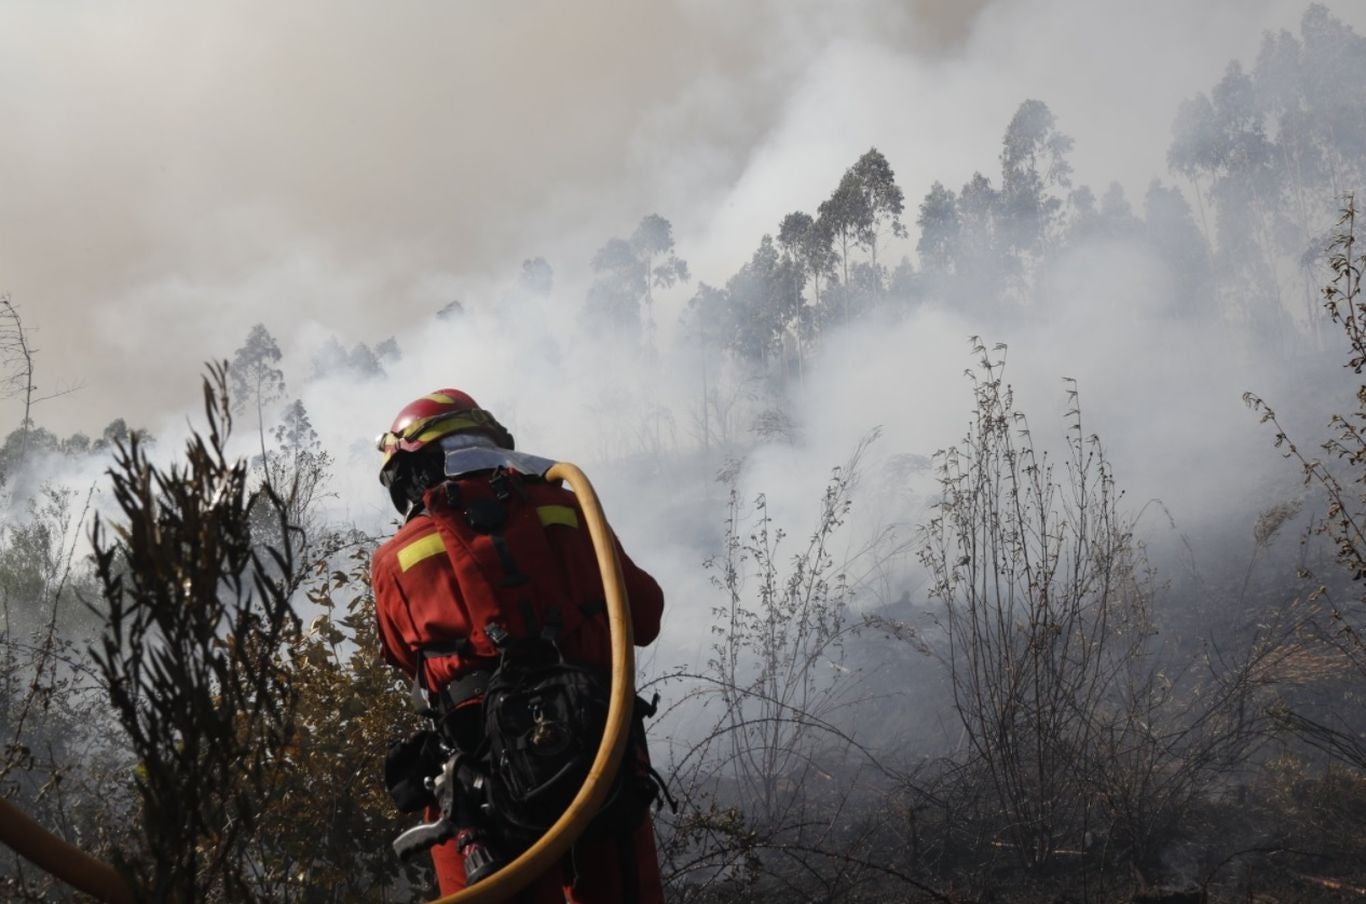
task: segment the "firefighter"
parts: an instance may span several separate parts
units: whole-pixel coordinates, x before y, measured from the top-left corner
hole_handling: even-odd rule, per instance
[[[405,406],[377,443],[384,456],[380,477],[405,523],[373,556],[372,578],[383,657],[413,679],[415,692],[446,707],[464,748],[477,749],[483,724],[477,716],[484,686],[480,678],[496,667],[505,644],[553,625],[557,650],[566,662],[593,669],[610,669],[609,635],[595,555],[574,493],[538,478],[551,462],[516,451],[512,435],[459,389],[440,389]],[[659,902],[663,900],[648,802],[624,824],[581,840],[559,866],[542,875],[516,899],[524,904]],[[636,645],[648,645],[658,634],[664,596],[655,580],[632,562],[618,543],[616,549],[629,599]],[[469,851],[462,836],[430,848],[441,891],[444,896],[465,887]],[[624,757],[622,771],[648,768],[642,733]],[[506,507],[535,512],[532,529],[507,524]]]

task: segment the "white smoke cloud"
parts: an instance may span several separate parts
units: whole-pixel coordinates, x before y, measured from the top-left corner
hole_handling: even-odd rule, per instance
[[[534,3],[384,8],[358,3],[183,5],[8,4],[0,13],[0,138],[7,164],[0,173],[0,286],[10,290],[39,338],[39,384],[84,383],[81,392],[44,404],[39,419],[55,431],[96,430],[117,415],[153,429],[170,455],[197,405],[199,362],[229,355],[258,320],[279,338],[289,381],[338,464],[330,515],[381,533],[391,517],[370,441],[406,401],[442,385],[461,386],[501,416],[527,449],[583,462],[598,482],[630,551],[663,579],[675,603],[670,630],[700,644],[710,592],[700,564],[723,519],[724,488],[710,479],[723,462],[697,451],[697,362],[674,344],[674,326],[692,286],[662,295],[657,354],[641,356],[581,336],[577,318],[592,250],[655,209],[668,218],[697,280],[721,284],[791,209],[814,210],[857,156],[875,144],[890,160],[913,208],[935,179],[956,189],[976,170],[996,176],[1001,132],[1023,98],[1044,99],[1075,142],[1076,181],[1098,188],[1117,179],[1136,201],[1151,178],[1166,176],[1164,153],[1179,100],[1214,84],[1230,58],[1252,59],[1264,28],[1294,28],[1304,4],[1290,0],[1074,4],[1048,0],[970,4],[869,2],[729,4],[683,0],[672,4]],[[1062,376],[1072,376],[1135,497],[1163,496],[1181,517],[1199,518],[1208,500],[1239,495],[1257,470],[1277,461],[1238,396],[1262,376],[1254,361],[1169,319],[1170,277],[1137,250],[1095,248],[1061,263],[1054,306],[1032,323],[985,322],[931,305],[895,322],[869,322],[830,337],[803,384],[788,390],[801,441],[753,448],[739,479],[743,496],[768,491],[778,519],[803,532],[828,474],[869,430],[881,426],[870,474],[901,454],[926,456],[961,436],[970,414],[968,335],[1010,343],[1009,373],[1040,433],[1061,432]],[[404,353],[382,381],[336,376],[309,383],[310,358],[327,339],[373,343],[393,335]],[[851,526],[851,549],[888,519],[912,521],[931,486],[922,474],[892,500],[879,488],[856,501],[870,518]],[[544,254],[558,272],[552,297],[530,300],[506,288],[521,258]],[[457,298],[468,316],[439,322],[431,314]],[[1353,5],[1334,12],[1366,31],[1366,10]],[[887,247],[889,261],[912,246]]]

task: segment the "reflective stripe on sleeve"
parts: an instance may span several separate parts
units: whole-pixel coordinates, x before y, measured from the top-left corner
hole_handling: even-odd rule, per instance
[[[561,525],[577,528],[580,526],[577,514],[572,507],[561,505],[538,506],[537,513],[542,526]]]
[[[433,531],[425,536],[402,547],[397,554],[397,558],[401,571],[405,572],[418,563],[433,556],[444,554],[445,550],[439,533]]]

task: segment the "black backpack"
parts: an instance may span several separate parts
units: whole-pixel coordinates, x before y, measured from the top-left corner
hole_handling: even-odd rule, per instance
[[[583,785],[601,742],[608,710],[610,679],[602,672],[564,662],[553,645],[544,644],[535,650],[510,650],[489,680],[482,703],[484,746],[478,758],[486,771],[483,811],[510,848],[525,847],[541,836],[562,814]],[[656,704],[637,697],[627,746],[607,798],[584,837],[615,837],[636,827],[658,796],[663,784],[647,761],[643,720],[655,714]]]

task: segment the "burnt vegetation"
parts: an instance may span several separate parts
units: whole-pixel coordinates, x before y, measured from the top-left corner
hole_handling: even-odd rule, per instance
[[[853,161],[818,207],[784,215],[724,283],[695,282],[668,220],[652,213],[598,247],[576,312],[587,331],[612,333],[643,361],[670,351],[693,369],[694,400],[676,413],[659,405],[609,436],[622,467],[658,474],[682,459],[708,474],[695,495],[717,502],[708,572],[713,596],[670,604],[710,619],[705,651],[686,667],[653,662],[638,682],[666,702],[651,728],[653,755],[679,805],[655,815],[667,892],[677,902],[1041,902],[1361,900],[1366,890],[1366,438],[1366,304],[1356,191],[1366,184],[1366,41],[1315,4],[1296,33],[1268,34],[1253,64],[1231,63],[1220,81],[1175,112],[1167,181],[1153,181],[1137,209],[1116,183],[1099,192],[1073,181],[1072,140],[1044,101],[1025,100],[1006,126],[995,171],[907,202],[890,161],[874,147]],[[313,380],[375,381],[403,357],[396,340],[348,346],[334,337],[309,362],[288,362],[264,324],[205,379],[203,416],[182,449],[170,450],[118,418],[96,436],[59,437],[40,426],[41,403],[79,387],[41,388],[42,353],[20,303],[0,296],[0,391],[22,404],[23,417],[0,445],[0,619],[0,791],[68,839],[116,864],[146,901],[407,901],[435,893],[429,869],[397,863],[388,844],[404,825],[380,786],[385,747],[414,723],[398,676],[378,661],[368,563],[380,531],[327,520],[336,450],[324,450],[303,400]],[[791,402],[829,342],[848,326],[893,322],[933,304],[1009,327],[1051,312],[1071,261],[1117,246],[1139,250],[1169,278],[1163,319],[1219,338],[1255,379],[1267,366],[1290,375],[1284,395],[1245,398],[1287,460],[1285,497],[1261,510],[1228,560],[1202,573],[1149,543],[1171,533],[1161,502],[1134,502],[1081,401],[1087,387],[1065,379],[1056,393],[1065,415],[1030,421],[1017,402],[1004,346],[974,338],[969,346],[970,426],[934,456],[875,456],[882,441],[873,429],[810,495],[813,521],[783,523],[771,498],[741,490],[745,457],[758,446],[801,446],[803,422]],[[0,879],[6,900],[66,900],[71,892],[6,853]],[[532,313],[558,290],[551,263],[526,259],[505,302]],[[868,498],[912,514],[872,532],[850,530]],[[106,476],[78,489],[51,478],[55,463],[96,464]],[[661,329],[666,297],[688,299],[676,331]],[[452,301],[432,321],[459,322],[465,308]]]

